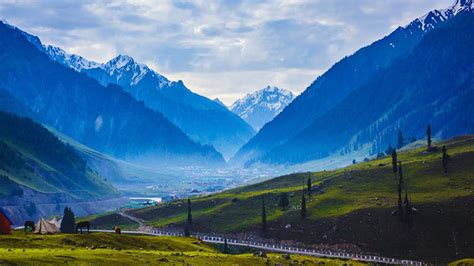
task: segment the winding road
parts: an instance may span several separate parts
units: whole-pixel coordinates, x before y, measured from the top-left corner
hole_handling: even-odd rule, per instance
[[[346,259],[362,261],[372,263],[377,263],[401,265],[427,265],[422,262],[409,260],[398,259],[378,256],[357,254],[352,254],[344,252],[335,252],[294,247],[278,244],[271,244],[261,243],[243,240],[226,238],[218,236],[210,236],[198,233],[190,236],[200,239],[204,242],[222,244],[227,240],[228,245],[248,247],[273,252],[295,254],[327,258]],[[119,214],[139,224],[139,229],[136,231],[121,231],[125,234],[145,235],[160,236],[167,236],[184,237],[184,233],[172,232],[160,230],[146,224],[143,220],[120,211]],[[90,230],[94,232],[101,232],[114,233],[114,230]]]

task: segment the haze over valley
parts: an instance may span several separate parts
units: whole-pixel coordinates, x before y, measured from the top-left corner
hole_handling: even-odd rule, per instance
[[[95,263],[89,250],[111,248],[119,253],[110,256],[108,263],[119,263],[123,247],[129,255],[145,248],[146,254],[137,255],[146,265],[153,254],[160,264],[187,262],[201,264],[209,257],[227,263],[298,263],[305,261],[341,264],[340,259],[363,263],[412,264],[462,262],[472,263],[474,222],[472,218],[474,178],[474,13],[472,0],[436,1],[380,2],[348,1],[339,15],[340,2],[275,1],[222,3],[212,1],[207,7],[198,1],[159,1],[155,4],[120,1],[108,4],[92,1],[64,3],[20,3],[0,2],[0,210],[0,234],[14,234],[0,241],[0,248],[32,248],[33,255],[22,258],[0,251],[0,262],[27,263],[51,244],[58,258],[68,257],[66,245],[78,248],[71,261]],[[55,234],[81,232],[95,230],[90,236],[71,236],[56,246]],[[27,242],[33,232],[45,235],[35,245]],[[151,238],[169,236],[169,249],[162,249],[162,241]],[[59,262],[46,254],[44,264]],[[130,241],[124,244],[114,237]]]

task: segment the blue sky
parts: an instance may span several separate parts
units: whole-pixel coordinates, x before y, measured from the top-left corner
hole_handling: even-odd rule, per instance
[[[249,92],[262,88],[268,84],[289,89],[297,93],[301,92],[318,76],[343,57],[376,40],[431,10],[450,6],[455,0],[279,0],[258,1],[220,0],[173,1],[161,0],[152,1],[142,0],[105,1],[75,0],[0,0],[0,18],[30,33],[39,36],[44,43],[58,46],[68,51],[99,62],[107,61],[118,53],[127,54],[173,80],[182,79],[190,89],[210,98],[220,97],[227,105]]]

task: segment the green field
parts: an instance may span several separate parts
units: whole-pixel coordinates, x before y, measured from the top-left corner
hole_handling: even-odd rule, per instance
[[[264,257],[247,254],[230,255],[224,254],[196,239],[190,238],[135,236],[100,233],[95,233],[79,235],[70,234],[54,235],[39,235],[27,234],[15,231],[13,235],[0,235],[0,265],[17,265],[60,264],[64,263],[98,265],[120,264],[125,265],[151,265],[158,264],[185,265],[189,264],[196,265],[264,265],[268,264],[297,265],[318,265],[322,264],[327,265],[362,265],[362,263],[351,261],[321,259],[312,257],[291,255],[289,259],[285,259],[281,254],[268,254]]]
[[[91,221],[91,229],[107,229],[112,230],[115,226],[119,226],[123,230],[136,230],[139,228],[139,224],[123,216],[116,213],[110,212],[98,214],[80,218],[76,221]]]
[[[193,230],[203,232],[216,232],[230,234],[250,232],[264,238],[301,242],[308,245],[341,246],[354,251],[367,251],[385,255],[413,258],[436,262],[447,262],[474,254],[474,230],[470,230],[474,223],[474,136],[465,136],[442,143],[436,143],[439,150],[427,153],[425,148],[421,148],[400,152],[398,158],[402,161],[404,175],[413,205],[419,210],[411,226],[401,225],[391,212],[396,209],[397,199],[397,180],[392,172],[391,158],[387,157],[332,171],[295,174],[275,178],[264,182],[211,195],[192,199]],[[181,227],[185,224],[187,207],[185,201],[178,201],[155,207],[134,210],[129,213],[141,218],[158,227]],[[307,200],[308,217],[303,220],[300,216],[300,203],[302,190],[308,177],[312,178],[313,187],[320,186]],[[260,232],[261,196],[265,197],[269,227],[266,233]],[[451,158],[448,174],[443,173],[441,158],[441,147],[446,144]],[[279,195],[282,191],[288,193],[291,207],[283,210],[278,207]]]

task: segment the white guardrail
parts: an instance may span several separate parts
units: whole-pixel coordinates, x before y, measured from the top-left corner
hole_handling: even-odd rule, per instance
[[[418,261],[406,260],[369,255],[352,254],[343,252],[320,251],[274,244],[257,243],[256,242],[232,239],[227,238],[227,244],[229,245],[249,247],[264,250],[282,253],[287,253],[321,257],[343,259],[357,260],[366,262],[377,263],[401,265],[426,265],[423,263]],[[149,232],[133,231],[121,231],[122,234],[146,235],[157,236],[170,236],[183,237],[184,233],[171,232],[155,230]],[[215,236],[208,236],[200,234],[195,235],[190,235],[204,241],[202,242],[224,244],[226,238]],[[115,230],[103,230],[95,229],[90,232],[96,232],[115,233]]]

